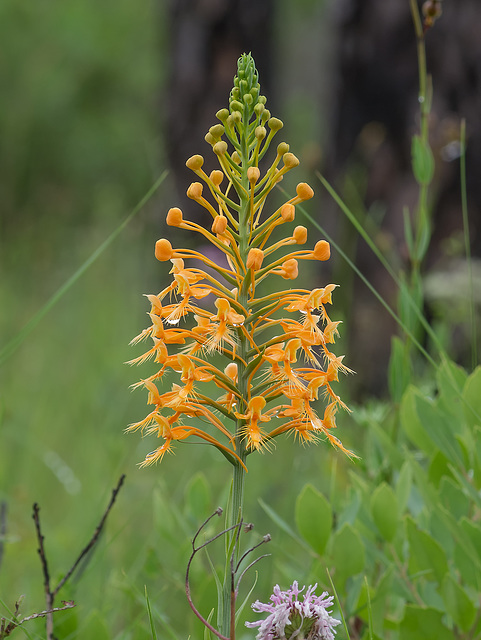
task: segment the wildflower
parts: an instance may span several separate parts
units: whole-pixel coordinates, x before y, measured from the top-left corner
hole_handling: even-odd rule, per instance
[[[151,325],[131,341],[135,344],[147,339],[153,341],[145,353],[130,362],[139,365],[150,359],[160,366],[156,373],[132,386],[146,388],[149,404],[155,408],[146,417],[128,428],[159,437],[164,441],[142,464],[160,461],[174,442],[196,437],[216,447],[235,467],[244,467],[249,453],[265,450],[276,436],[290,432],[304,444],[323,439],[352,456],[332,432],[337,426],[334,417],[338,409],[347,408],[334,389],[340,373],[350,371],[331,350],[338,333],[339,322],[329,317],[328,310],[336,284],[329,284],[312,290],[294,286],[304,260],[321,262],[329,259],[330,249],[327,241],[319,239],[313,248],[302,248],[308,241],[308,230],[302,225],[293,226],[297,205],[314,197],[308,184],[299,182],[295,195],[273,212],[268,212],[268,196],[285,174],[300,164],[285,142],[278,143],[273,161],[267,162],[267,150],[283,125],[279,119],[272,117],[261,94],[254,63],[249,54],[240,57],[228,108],[216,113],[219,123],[211,127],[206,137],[221,167],[207,175],[202,155],[194,155],[185,162],[196,178],[187,190],[188,197],[205,209],[213,222],[204,226],[187,220],[177,206],[167,212],[167,225],[198,234],[226,259],[213,260],[211,252],[174,247],[167,237],[156,241],[155,256],[161,263],[171,262],[171,281],[156,295],[149,295]],[[160,389],[169,372],[175,379],[168,388]],[[262,289],[267,279],[278,288]],[[280,237],[276,234],[283,224],[288,231]]]
[[[260,627],[255,640],[334,640],[335,628],[342,621],[332,618],[328,609],[333,603],[333,597],[324,592],[319,596],[314,594],[317,584],[309,586],[301,602],[298,597],[306,587],[299,588],[295,580],[288,591],[281,591],[278,584],[274,587],[274,591],[270,598],[270,603],[262,603],[258,601],[252,604],[252,609],[259,613],[269,613],[267,618],[254,622],[245,622],[248,628]]]

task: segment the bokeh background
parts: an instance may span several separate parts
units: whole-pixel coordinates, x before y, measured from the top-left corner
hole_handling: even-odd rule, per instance
[[[13,352],[2,351],[0,378],[0,501],[4,503],[0,561],[0,598],[11,607],[20,594],[25,594],[25,614],[43,608],[43,586],[31,514],[32,503],[39,502],[52,575],[61,576],[90,536],[121,473],[128,477],[97,551],[63,596],[79,603],[58,636],[108,638],[149,638],[143,588],[145,584],[166,638],[169,623],[184,637],[199,630],[189,620],[181,586],[190,537],[202,517],[201,504],[208,510],[224,500],[229,471],[216,453],[203,446],[184,446],[157,468],[139,471],[136,465],[153,446],[122,430],[145,414],[145,394],[128,390],[140,373],[122,364],[136,355],[128,343],[146,324],[144,294],[161,290],[167,271],[153,257],[153,242],[166,233],[165,212],[179,203],[189,218],[203,220],[184,192],[192,178],[183,163],[192,153],[202,153],[210,164],[209,147],[203,139],[216,111],[226,105],[239,54],[252,51],[271,112],[286,123],[282,135],[302,162],[294,179],[309,182],[317,192],[308,212],[325,227],[391,304],[396,294],[376,260],[358,238],[315,176],[321,170],[369,230],[379,247],[398,268],[404,263],[402,207],[415,207],[417,191],[410,167],[410,143],[418,125],[416,44],[407,0],[391,4],[381,0],[186,0],[46,1],[2,0],[0,12],[0,349],[6,346],[49,299],[119,225],[165,169],[170,173],[151,200]],[[444,1],[442,16],[425,40],[434,94],[430,133],[437,169],[431,192],[435,233],[425,267],[426,315],[440,328],[445,345],[462,365],[468,361],[469,339],[465,324],[467,291],[456,279],[464,270],[459,167],[459,132],[462,117],[467,121],[467,181],[473,263],[479,296],[481,243],[481,125],[481,11],[477,0]],[[335,252],[327,270],[309,277],[338,282],[333,317],[344,321],[340,349],[357,375],[342,381],[343,395],[359,406],[385,395],[391,336],[397,327]],[[325,446],[304,449],[283,440],[272,455],[253,457],[248,478],[248,517],[256,521],[260,533],[272,525],[257,501],[261,497],[289,522],[297,493],[307,480],[325,492],[343,492],[351,465]],[[268,559],[258,589],[287,576],[292,566],[304,567],[302,549],[286,549],[282,532],[278,532],[273,551],[280,559],[276,568]],[[341,423],[345,443],[353,448],[363,435],[347,416]],[[214,586],[198,572],[205,598]],[[41,625],[31,625],[33,637],[41,637]]]

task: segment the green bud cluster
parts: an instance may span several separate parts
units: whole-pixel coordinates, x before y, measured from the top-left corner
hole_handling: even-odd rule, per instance
[[[234,78],[234,85],[229,98],[229,108],[220,109],[215,115],[222,124],[218,124],[211,127],[205,138],[217,155],[224,156],[227,150],[221,140],[224,134],[234,148],[234,152],[230,158],[226,156],[228,163],[231,159],[236,165],[241,164],[245,171],[252,166],[258,166],[258,162],[265,154],[273,137],[283,126],[282,121],[272,116],[266,106],[266,97],[261,95],[257,72],[253,58],[250,54],[244,54],[239,58],[237,74]]]

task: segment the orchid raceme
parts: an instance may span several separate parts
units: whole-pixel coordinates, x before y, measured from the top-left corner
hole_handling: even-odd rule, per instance
[[[135,385],[147,388],[151,413],[128,429],[157,435],[164,442],[143,461],[143,466],[160,460],[176,441],[196,437],[218,448],[233,465],[245,468],[247,454],[269,448],[274,438],[284,433],[291,433],[304,443],[324,439],[349,454],[334,433],[336,410],[346,407],[334,388],[339,372],[350,371],[330,349],[338,333],[339,322],[330,320],[328,310],[336,284],[329,284],[310,290],[295,285],[302,260],[325,261],[330,257],[329,243],[321,239],[310,249],[299,248],[307,242],[307,228],[293,225],[296,205],[313,197],[313,190],[305,183],[298,184],[295,195],[275,211],[268,211],[267,198],[285,174],[300,163],[284,141],[279,144],[271,164],[262,161],[282,123],[269,112],[262,97],[252,56],[241,56],[228,107],[216,113],[220,123],[211,127],[206,137],[221,167],[208,175],[203,171],[204,159],[197,154],[186,161],[197,178],[187,190],[187,196],[206,209],[213,221],[208,228],[187,220],[179,208],[171,208],[167,215],[167,225],[199,234],[202,243],[209,242],[214,248],[209,257],[199,250],[174,248],[166,237],[156,242],[155,255],[159,261],[170,263],[172,280],[158,295],[149,295],[151,325],[131,342],[135,343],[148,337],[153,343],[146,353],[130,362],[139,364],[151,358],[159,365],[157,372]],[[167,372],[177,380],[166,387],[163,378]],[[288,230],[280,239],[276,228],[284,224]]]

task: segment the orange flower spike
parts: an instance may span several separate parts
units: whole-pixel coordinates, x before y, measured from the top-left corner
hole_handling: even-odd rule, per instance
[[[286,173],[298,165],[299,161],[284,141],[278,144],[274,160],[265,167],[261,163],[275,134],[282,128],[282,122],[271,116],[260,93],[257,72],[251,57],[245,55],[240,58],[228,109],[222,109],[216,114],[221,123],[210,128],[206,138],[218,160],[221,169],[205,174],[203,156],[193,155],[186,164],[202,182],[192,182],[187,191],[188,197],[206,209],[212,217],[211,226],[204,227],[185,219],[181,210],[175,206],[167,212],[167,222],[169,226],[199,233],[227,259],[228,267],[220,266],[214,254],[208,250],[174,249],[166,237],[156,243],[156,258],[162,262],[172,261],[172,281],[156,296],[149,296],[151,326],[140,333],[133,342],[151,337],[154,345],[136,362],[154,358],[158,365],[157,372],[134,386],[144,386],[155,409],[129,429],[145,429],[164,438],[164,444],[146,458],[144,465],[161,460],[174,441],[196,436],[222,451],[234,466],[235,486],[239,486],[248,453],[265,448],[270,441],[282,433],[291,433],[303,443],[313,442],[322,433],[336,446],[349,454],[330,432],[335,427],[335,411],[346,407],[333,388],[342,372],[349,372],[342,360],[327,348],[337,338],[339,322],[331,321],[326,311],[335,285],[309,289],[273,290],[260,298],[258,292],[265,279],[273,274],[291,282],[299,276],[299,260],[326,261],[330,255],[329,243],[320,239],[312,249],[301,250],[307,239],[307,229],[300,224],[269,246],[269,238],[277,226],[294,222],[296,205],[313,197],[313,190],[305,183],[298,183],[295,195],[273,212],[267,211],[269,194]],[[181,420],[192,417],[202,420],[218,437],[226,439],[224,445],[206,431],[181,424]],[[167,390],[162,390],[159,381],[169,368],[176,377]],[[219,399],[212,398],[202,386],[209,381],[222,390]],[[311,405],[315,401],[327,406],[322,421]],[[279,252],[277,260],[269,257],[278,249],[298,244],[298,250]],[[192,326],[172,327],[193,316]],[[309,366],[298,364],[299,350]],[[191,259],[200,260],[201,268],[189,265]],[[224,426],[225,419],[233,422],[232,432]],[[208,359],[211,351],[216,351],[215,364]],[[267,433],[264,424],[269,421],[274,425]],[[232,509],[237,513],[241,506],[236,503]],[[169,295],[169,304],[162,303]]]

